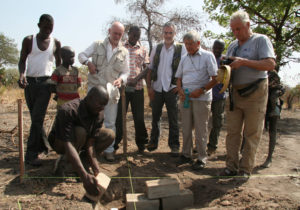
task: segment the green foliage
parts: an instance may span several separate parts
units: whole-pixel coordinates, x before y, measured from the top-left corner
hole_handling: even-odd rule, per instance
[[[292,57],[293,52],[300,52],[300,21],[299,12],[300,4],[299,0],[263,0],[265,1],[257,0],[204,0],[205,3],[204,10],[208,12],[211,19],[217,21],[221,26],[229,28],[229,18],[234,12],[241,9],[247,11],[253,24],[252,28],[254,32],[265,34],[270,38],[273,44],[275,52],[277,56],[276,60],[278,69],[282,66],[286,65],[289,61],[295,61],[300,58]]]
[[[18,63],[18,54],[17,45],[13,42],[15,41],[5,36],[4,34],[0,33],[0,68],[2,71],[4,67],[5,69],[5,66],[12,65],[14,65]]]
[[[10,68],[12,69],[7,69],[3,71],[3,73],[0,78],[0,84],[2,84],[4,86],[9,87],[7,86],[17,87],[17,82],[19,78],[19,74],[18,69],[14,68]]]

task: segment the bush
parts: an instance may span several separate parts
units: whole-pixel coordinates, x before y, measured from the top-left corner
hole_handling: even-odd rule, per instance
[[[1,85],[5,86],[6,87],[16,87],[18,86],[17,82],[19,78],[19,73],[17,69],[15,68],[11,68],[13,69],[1,69],[0,72],[0,81]]]

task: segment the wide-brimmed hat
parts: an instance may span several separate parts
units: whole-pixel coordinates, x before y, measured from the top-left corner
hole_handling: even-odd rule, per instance
[[[217,78],[216,79],[219,83],[223,84],[223,86],[219,93],[223,93],[227,88],[229,84],[230,80],[231,72],[231,67],[228,65],[222,65],[218,70],[217,74]]]

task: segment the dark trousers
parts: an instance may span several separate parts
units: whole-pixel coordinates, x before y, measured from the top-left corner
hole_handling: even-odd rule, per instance
[[[178,116],[178,105],[177,103],[178,95],[172,92],[172,90],[168,92],[161,91],[163,92],[156,92],[155,90],[155,96],[153,101],[152,102],[152,124],[151,139],[151,143],[155,144],[157,145],[159,140],[160,134],[160,123],[162,112],[163,105],[166,104],[168,118],[169,126],[169,131],[168,144],[170,148],[175,148],[179,149],[180,144],[179,143],[179,137]]]
[[[225,99],[222,100],[212,101],[211,109],[212,113],[212,128],[210,133],[209,138],[208,148],[213,149],[217,149],[218,139],[220,134],[221,128],[223,124],[224,116],[225,103]]]
[[[139,149],[143,150],[148,142],[148,136],[144,120],[144,90],[142,89],[140,90],[134,90],[134,92],[125,92],[126,98],[126,111],[127,113],[129,102],[130,102],[132,114],[133,115],[135,131],[135,137],[136,145],[137,145]],[[118,146],[122,139],[123,135],[122,109],[122,101],[120,98],[118,105],[118,110],[116,122],[116,135],[114,148],[116,150],[120,147]]]
[[[45,131],[43,127],[44,119],[46,114],[47,108],[51,95],[49,88],[49,85],[45,82],[49,77],[39,77],[35,78],[31,77],[27,77],[28,84],[25,89],[25,97],[28,108],[30,113],[31,121],[30,133],[28,139],[27,146],[27,150],[25,156],[25,160],[32,160],[37,158],[39,153],[48,152],[48,149],[45,143],[47,139]]]

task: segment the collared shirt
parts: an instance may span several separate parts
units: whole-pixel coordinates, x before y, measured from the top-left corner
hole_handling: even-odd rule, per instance
[[[128,80],[129,81],[133,79],[138,75],[141,73],[143,64],[145,63],[149,63],[149,57],[146,49],[143,46],[142,47],[138,41],[135,46],[131,46],[129,42],[127,40],[124,45],[128,50],[129,54],[129,67],[130,71],[129,75]],[[137,90],[141,90],[143,87],[143,81],[142,79],[138,81],[136,86],[135,89]]]
[[[175,41],[167,50],[164,44],[163,46],[160,55],[160,60],[157,71],[157,80],[153,82],[152,87],[155,91],[160,92],[164,91],[167,92],[176,87],[175,85],[171,85],[172,75],[172,62],[174,53],[175,45]],[[150,69],[153,69],[154,62],[154,58],[156,51],[156,47],[158,46],[156,46],[152,49],[150,57]],[[186,53],[186,49],[183,45],[182,48],[181,53],[181,57],[183,57]]]
[[[99,130],[102,126],[104,117],[103,110],[98,115],[94,115],[89,112],[86,103],[85,99],[75,99],[62,105],[60,109],[58,110],[55,121],[55,125],[54,127],[55,131],[56,139],[60,139],[62,141],[70,141],[70,142],[74,141],[74,130],[76,126],[80,126],[86,129],[88,137],[94,137],[99,135]]]
[[[217,76],[217,65],[215,57],[212,52],[207,51],[201,48],[193,55],[187,55],[182,58],[179,64],[175,77],[182,78],[182,86],[183,90],[188,89],[190,93],[197,89],[205,86],[210,81],[212,76]],[[212,91],[210,90],[203,94],[198,98],[191,98],[191,100],[210,101],[212,100]]]
[[[83,64],[94,54],[97,47],[97,42],[93,42],[87,49],[82,52],[78,54],[78,58],[79,62]],[[108,62],[114,54],[118,51],[119,46],[123,45],[120,42],[119,44],[116,48],[112,49],[112,45],[111,45],[110,41],[106,42],[108,43],[106,47],[106,57]],[[122,73],[121,73],[120,77],[123,81],[125,83],[127,82],[127,78],[129,74],[129,59],[128,55],[126,55],[124,69],[122,69]]]
[[[248,59],[249,60],[260,60],[268,58],[274,58],[275,60],[275,55],[272,44],[268,37],[264,35],[255,33],[241,46],[239,46],[238,40],[235,40],[228,48],[226,56],[235,56]],[[240,85],[252,83],[258,79],[263,78],[267,78],[267,71],[259,71],[253,68],[251,68],[246,66],[242,66],[232,71],[233,79],[233,85]]]

